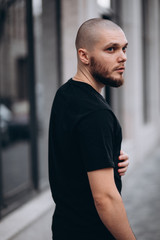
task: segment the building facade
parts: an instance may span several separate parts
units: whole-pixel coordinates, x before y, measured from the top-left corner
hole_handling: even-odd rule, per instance
[[[108,1],[88,0],[43,0],[39,1],[33,0],[0,0],[0,7],[0,128],[1,132],[0,145],[0,212],[1,218],[34,196],[48,187],[48,128],[50,111],[53,98],[58,87],[76,74],[76,54],[74,41],[78,27],[87,19],[97,17],[110,19],[118,23],[123,29],[127,37],[129,44],[127,52],[128,60],[125,75],[125,85],[119,89],[106,88],[103,93],[119,119],[123,130],[123,148],[130,156],[130,166],[129,171],[136,167],[139,161],[143,161],[159,145],[160,135],[160,47],[160,0],[112,0]]]

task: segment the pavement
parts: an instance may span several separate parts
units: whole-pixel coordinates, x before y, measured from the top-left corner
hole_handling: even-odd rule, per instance
[[[0,240],[35,240],[51,240],[51,223],[54,206],[53,200],[52,200],[50,191],[49,189],[47,190],[42,192],[37,196],[10,214],[3,218],[1,222],[0,223]]]
[[[124,178],[122,197],[124,202],[128,217],[130,223],[134,233],[135,233],[137,240],[160,240],[160,171],[159,173],[160,165],[160,147],[153,154],[146,159],[136,165],[132,170],[128,176],[127,174]]]
[[[160,176],[159,172],[160,156],[160,147],[151,156],[137,164],[129,171],[123,179],[123,187],[122,196],[125,206],[127,213],[128,218],[132,228],[137,240],[160,240]],[[49,189],[42,199],[46,206],[49,202],[49,207],[41,215],[36,218],[29,224],[17,233],[13,237],[5,238],[0,238],[2,240],[29,240],[27,239],[36,240],[51,240],[51,222],[54,205],[51,204],[51,199]],[[6,228],[8,227],[4,225]]]

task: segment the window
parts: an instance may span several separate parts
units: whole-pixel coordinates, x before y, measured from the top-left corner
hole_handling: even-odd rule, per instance
[[[27,38],[26,7],[26,2],[23,0],[15,1],[3,1],[3,4],[0,4],[1,12],[3,12],[3,19],[1,23],[0,60],[0,77],[1,81],[0,92],[0,137],[1,135],[0,144],[0,163],[1,167],[0,180],[1,189],[0,196],[0,204],[1,202],[0,210],[1,215],[4,215],[19,205],[33,188],[34,182],[32,178],[33,174],[32,169],[32,146],[31,133],[32,129],[31,122],[32,117],[31,114],[31,98],[29,89],[30,87],[28,71],[29,57],[28,59],[29,54]]]

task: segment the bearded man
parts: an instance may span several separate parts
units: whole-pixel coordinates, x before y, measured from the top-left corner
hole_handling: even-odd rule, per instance
[[[54,201],[56,205],[53,217],[52,229],[54,240],[107,240],[111,239],[124,240],[135,240],[135,237],[130,227],[122,199],[120,194],[122,186],[121,180],[121,176],[125,174],[128,166],[128,155],[121,150],[122,133],[120,125],[114,113],[106,101],[101,94],[101,92],[105,85],[115,87],[120,87],[124,81],[123,75],[127,58],[126,55],[126,50],[128,43],[124,33],[120,27],[111,21],[97,18],[86,21],[82,24],[78,31],[76,39],[76,44],[78,64],[76,75],[57,90],[51,112],[49,134],[49,177],[51,190]]]

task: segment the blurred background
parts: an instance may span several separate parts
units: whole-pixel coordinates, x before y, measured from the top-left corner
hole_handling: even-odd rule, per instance
[[[0,222],[0,239],[2,240],[51,239],[51,219],[54,208],[49,190],[48,175],[48,128],[51,105],[56,91],[60,86],[76,73],[76,53],[74,43],[77,29],[85,20],[95,17],[99,17],[112,20],[122,27],[127,37],[129,44],[127,52],[128,60],[125,75],[125,85],[119,89],[106,88],[103,94],[111,106],[120,121],[123,131],[123,149],[130,155],[130,166],[124,181],[124,200],[129,218],[138,239],[159,240],[160,236],[160,190],[160,178],[158,173],[160,154],[160,79],[160,0],[0,0]]]

